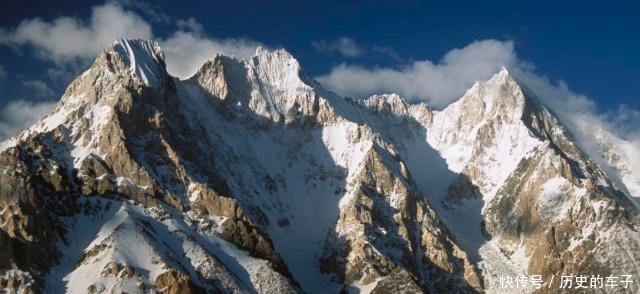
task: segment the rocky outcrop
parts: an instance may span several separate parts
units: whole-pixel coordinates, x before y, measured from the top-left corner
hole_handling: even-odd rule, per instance
[[[0,289],[8,293],[21,293],[30,294],[35,293],[37,288],[33,279],[30,273],[17,270],[13,269],[3,271],[0,277]]]
[[[483,287],[476,269],[469,260],[465,252],[457,246],[445,228],[440,222],[436,213],[424,200],[416,189],[409,174],[393,174],[394,169],[400,171],[404,164],[383,151],[381,147],[375,145],[365,156],[358,169],[358,174],[354,177],[355,185],[352,191],[347,191],[348,202],[341,207],[341,213],[332,239],[326,246],[326,252],[321,265],[327,272],[334,273],[335,277],[340,283],[368,285],[395,273],[402,272],[404,279],[411,278],[414,284],[424,289],[468,291],[479,290]]]
[[[186,275],[177,271],[172,270],[161,274],[155,279],[155,286],[160,293],[175,294],[200,293],[205,293],[204,291],[192,282],[190,278]]]
[[[497,293],[496,274],[541,274],[544,280],[566,273],[611,275],[640,274],[636,261],[640,252],[637,211],[623,188],[585,154],[559,120],[505,69],[486,82],[478,82],[459,100],[439,112],[424,104],[411,104],[395,94],[373,96],[366,100],[338,97],[305,75],[299,64],[287,51],[258,49],[254,57],[241,61],[231,57],[216,55],[188,80],[181,81],[166,74],[163,54],[154,42],[121,39],[97,57],[93,66],[71,83],[54,112],[3,146],[0,155],[0,246],[1,287],[36,292],[292,293],[332,293],[358,291],[366,293],[483,292]]]

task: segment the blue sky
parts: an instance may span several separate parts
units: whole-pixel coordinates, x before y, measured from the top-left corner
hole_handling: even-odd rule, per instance
[[[111,36],[104,30],[119,31],[109,27],[123,20],[131,21],[133,25],[122,33],[162,40],[161,45],[184,51],[189,40],[196,41],[209,57],[217,50],[228,54],[245,55],[257,45],[273,48],[284,47],[298,59],[307,73],[341,94],[359,96],[382,91],[397,91],[412,100],[423,100],[440,108],[453,100],[476,79],[484,79],[502,63],[531,83],[541,85],[540,92],[556,95],[553,99],[565,101],[561,109],[586,99],[588,107],[576,106],[575,112],[586,111],[599,115],[615,116],[621,105],[635,116],[640,108],[640,21],[637,16],[640,9],[638,2],[606,1],[469,1],[455,3],[411,1],[388,3],[325,1],[300,3],[296,1],[248,1],[238,0],[221,3],[180,2],[80,1],[76,3],[22,2],[0,4],[0,109],[0,136],[3,121],[9,116],[6,107],[17,100],[26,105],[56,101],[72,77],[87,67],[99,48],[106,46]],[[173,67],[186,74],[202,59],[190,60],[176,53]],[[99,14],[113,21],[92,26],[92,19]],[[57,28],[63,37],[55,39],[56,34],[52,27]],[[115,9],[98,9],[107,6]],[[449,54],[456,49],[462,52]]]

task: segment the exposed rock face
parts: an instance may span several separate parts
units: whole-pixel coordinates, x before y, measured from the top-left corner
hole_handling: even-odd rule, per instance
[[[469,261],[466,253],[455,244],[433,210],[420,195],[408,174],[393,175],[392,171],[401,169],[404,163],[394,161],[390,154],[382,153],[384,149],[375,146],[368,151],[359,167],[354,188],[345,195],[347,203],[341,206],[341,214],[336,226],[336,235],[330,240],[326,249],[327,255],[323,260],[323,265],[328,271],[338,272],[337,280],[348,285],[356,283],[364,285],[386,279],[395,271],[402,271],[404,279],[411,277],[414,283],[425,288],[440,290],[458,288],[470,291],[474,288],[481,289],[480,280],[475,268]],[[443,277],[437,280],[430,280],[434,276]],[[392,248],[396,253],[388,252]],[[385,283],[396,283],[392,280]]]
[[[459,100],[440,112],[422,104],[408,104],[398,95],[378,95],[362,101],[338,97],[307,77],[289,52],[259,49],[253,58],[241,61],[225,56],[214,56],[191,78],[180,82],[165,72],[164,55],[156,43],[137,40],[119,40],[97,57],[94,65],[71,84],[53,113],[12,140],[3,143],[0,152],[0,260],[2,288],[37,292],[298,293],[478,292],[500,292],[496,276],[511,274],[541,274],[546,282],[562,273],[611,275],[640,274],[636,261],[640,256],[637,210],[624,189],[581,151],[561,122],[504,69],[485,83],[478,83]]]
[[[637,227],[633,223],[638,211],[629,195],[624,195],[619,187],[577,146],[569,133],[548,109],[544,107],[528,89],[522,87],[504,69],[488,82],[476,84],[460,100],[434,115],[433,122],[426,124],[430,131],[428,140],[439,150],[452,170],[460,173],[448,187],[443,203],[444,209],[464,213],[480,213],[483,226],[481,233],[486,234],[488,239],[479,249],[482,260],[479,264],[485,273],[485,280],[489,289],[498,280],[490,274],[504,266],[504,261],[494,258],[496,248],[507,257],[507,269],[495,275],[508,273],[541,274],[545,282],[553,282],[537,292],[556,291],[561,280],[551,278],[566,275],[584,275],[619,276],[625,273],[635,275],[639,269],[635,261],[639,252]],[[616,254],[626,255],[630,260],[622,262]],[[457,239],[464,242],[465,236],[459,235]],[[454,123],[446,123],[453,118]]]
[[[33,289],[34,285],[33,284],[34,282],[30,274],[28,273],[17,270],[5,270],[0,278],[0,289],[3,289],[4,292],[11,293],[27,293],[25,294],[35,293]]]
[[[156,287],[161,293],[174,294],[201,293],[205,293],[202,289],[195,285],[188,276],[179,272],[173,270],[169,270],[157,276],[155,282]]]

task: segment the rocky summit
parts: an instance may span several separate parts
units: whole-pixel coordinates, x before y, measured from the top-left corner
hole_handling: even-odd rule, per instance
[[[640,290],[640,225],[635,190],[627,179],[639,179],[603,134],[600,159],[589,156],[559,119],[524,85],[503,68],[489,80],[477,83],[461,98],[440,111],[420,103],[409,103],[396,94],[376,95],[363,100],[338,96],[306,75],[296,60],[288,51],[260,49],[246,61],[223,55],[212,56],[194,75],[184,81],[167,74],[163,52],[155,42],[120,39],[104,50],[90,67],[70,84],[53,112],[22,133],[0,144],[0,286],[10,292],[41,293],[499,293],[509,292],[558,293],[564,276],[619,277],[619,287],[597,289],[605,292],[636,293]],[[505,278],[537,277],[541,284],[517,289],[504,287]],[[612,161],[617,169],[603,167]],[[634,281],[622,284],[628,274]]]

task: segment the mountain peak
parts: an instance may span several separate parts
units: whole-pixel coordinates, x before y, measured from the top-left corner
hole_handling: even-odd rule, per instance
[[[292,54],[286,50],[281,48],[281,49],[272,50],[261,47],[257,47],[256,52],[252,60],[253,67],[258,68],[263,68],[270,71],[277,71],[281,72],[284,71],[298,75],[302,70],[300,65],[296,58]]]
[[[526,97],[520,84],[516,79],[509,71],[506,67],[502,66],[499,71],[486,81],[482,82],[476,82],[465,94],[459,101],[461,104],[467,104],[471,101],[483,102],[481,104],[485,106],[485,111],[489,113],[491,109],[496,110],[506,108],[510,109],[514,107],[522,108],[526,101]]]
[[[125,68],[129,70],[132,77],[141,83],[147,86],[157,86],[161,82],[166,71],[165,67],[164,54],[157,42],[153,41],[137,39],[118,39],[105,50],[105,53],[115,53],[121,59],[124,64]]]
[[[267,48],[261,46],[257,46],[259,47],[256,47],[256,52],[255,50],[254,56],[265,55],[271,53],[271,51]]]
[[[241,60],[223,55],[218,55],[212,60],[206,63],[202,67],[191,79],[207,92],[223,100],[230,101],[234,105],[246,105],[257,114],[273,121],[291,122],[301,115],[314,115],[317,111],[316,107],[320,97],[329,98],[332,94],[322,88],[304,73],[298,61],[287,51],[283,49],[272,50],[262,47],[258,47],[253,57]]]
[[[488,83],[504,83],[513,82],[517,83],[516,79],[514,78],[512,74],[505,66],[501,66],[499,71],[494,74],[487,82]]]
[[[507,67],[503,65],[503,66],[500,67],[500,69],[497,74],[508,75],[510,75],[510,73]]]
[[[373,95],[363,101],[366,106],[380,111],[384,109],[391,111],[393,113],[402,113],[406,112],[408,107],[406,101],[402,97],[395,93],[391,93],[389,94]]]
[[[259,46],[257,46],[254,55],[255,57],[264,56],[276,56],[280,57],[284,59],[294,59],[295,61],[295,57],[289,52],[285,49],[284,48],[274,49],[273,50],[265,47]]]
[[[460,99],[443,110],[432,110],[424,104],[410,105],[396,94],[375,95],[364,101],[340,98],[306,76],[289,51],[258,48],[255,56],[242,60],[218,54],[188,80],[172,79],[164,70],[164,57],[157,43],[143,40],[117,40],[96,59],[93,67],[74,80],[53,113],[8,143],[0,144],[0,220],[0,243],[12,245],[0,257],[0,277],[0,284],[29,287],[24,292],[88,292],[161,291],[170,287],[177,292],[333,293],[349,290],[376,293],[397,289],[413,293],[444,291],[500,293],[492,278],[499,275],[562,274],[567,269],[594,269],[606,273],[639,276],[640,244],[637,214],[607,177],[579,148],[552,113],[532,102],[536,98],[503,67],[488,81],[479,82]],[[37,249],[32,251],[14,250],[12,246]]]

